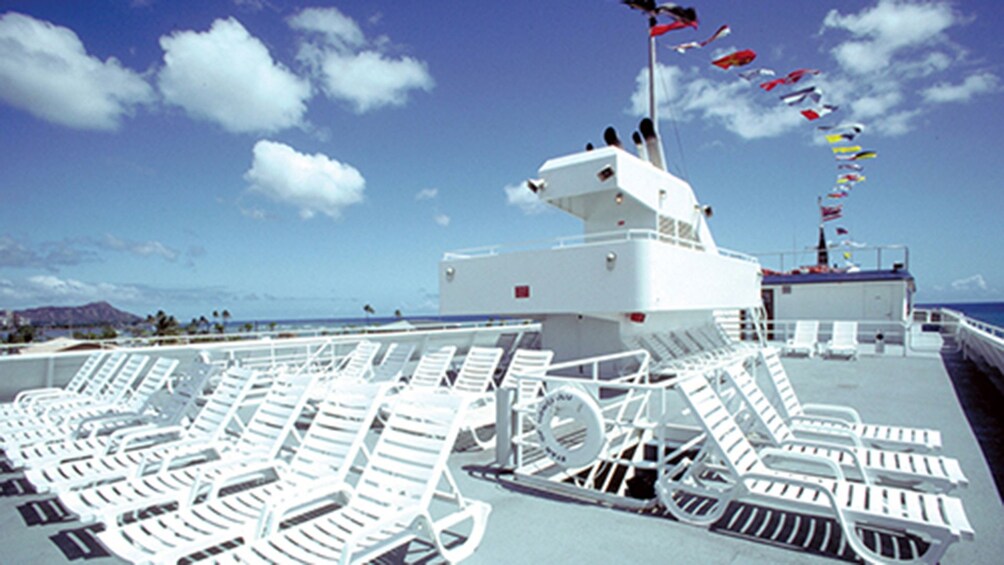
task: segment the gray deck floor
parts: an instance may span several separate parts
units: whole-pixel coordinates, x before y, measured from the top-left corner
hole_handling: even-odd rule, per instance
[[[463,495],[490,503],[493,508],[485,538],[469,563],[570,563],[677,562],[722,563],[792,563],[835,562],[836,556],[811,554],[786,546],[737,536],[720,529],[710,530],[682,524],[660,514],[631,512],[524,491],[499,478],[490,452],[455,452],[450,463]],[[866,421],[939,428],[943,434],[944,454],[958,458],[971,484],[952,493],[961,498],[976,532],[976,541],[954,543],[942,561],[946,563],[995,563],[1004,555],[1004,506],[975,433],[998,436],[1002,430],[970,425],[952,381],[940,356],[864,356],[857,361],[785,358],[785,364],[803,401],[849,404],[857,408]],[[119,563],[88,535],[85,525],[61,514],[48,495],[25,494],[20,472],[0,473],[0,563]],[[440,560],[414,543],[408,552],[400,552],[381,560],[389,563]]]

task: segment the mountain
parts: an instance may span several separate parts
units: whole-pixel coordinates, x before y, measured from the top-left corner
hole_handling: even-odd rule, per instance
[[[29,319],[33,325],[60,326],[70,325],[74,326],[97,325],[125,325],[139,322],[143,319],[133,314],[118,309],[106,302],[102,301],[74,307],[57,307],[49,306],[16,311],[17,315]]]

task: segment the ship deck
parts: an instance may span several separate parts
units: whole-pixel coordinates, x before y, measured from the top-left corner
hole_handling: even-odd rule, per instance
[[[463,495],[492,504],[486,536],[469,563],[527,562],[590,563],[666,561],[712,563],[819,563],[843,559],[830,549],[807,550],[761,535],[737,533],[721,522],[709,529],[684,524],[657,512],[635,512],[581,502],[523,488],[494,463],[494,452],[463,451],[452,454],[450,464]],[[943,434],[943,454],[958,458],[971,484],[952,493],[961,498],[976,533],[975,541],[953,543],[944,558],[943,563],[997,563],[1004,552],[1004,537],[999,536],[1004,517],[1000,485],[1004,468],[1004,441],[1001,437],[1002,417],[995,412],[1001,401],[1001,393],[957,353],[900,356],[893,351],[882,356],[864,355],[857,361],[785,358],[785,365],[804,402],[844,403],[858,408],[863,420],[939,428]],[[32,494],[21,474],[4,467],[0,476],[0,547],[4,547],[0,563],[122,563],[102,548],[91,533],[99,526],[87,526],[64,513],[50,495]],[[393,563],[441,562],[432,549],[414,541],[407,549],[385,556],[380,562]]]

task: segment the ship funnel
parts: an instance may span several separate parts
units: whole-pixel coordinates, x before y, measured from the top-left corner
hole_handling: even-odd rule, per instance
[[[622,148],[622,145],[615,129],[611,126],[606,128],[604,132],[604,141],[610,146]]]
[[[640,132],[645,141],[648,157],[652,164],[659,169],[666,170],[664,153],[662,145],[652,120],[648,118],[644,118],[639,125]]]
[[[648,160],[647,152],[641,135],[636,131],[632,133],[632,140],[635,145],[638,157],[643,160]]]

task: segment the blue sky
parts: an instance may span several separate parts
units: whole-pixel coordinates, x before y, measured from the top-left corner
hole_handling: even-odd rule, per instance
[[[644,111],[639,92],[647,55],[645,18],[614,0],[494,3],[428,2],[157,1],[98,0],[87,2],[0,1],[0,309],[104,300],[141,316],[161,308],[184,319],[226,308],[239,320],[356,316],[368,302],[381,314],[437,312],[437,262],[445,250],[543,239],[579,233],[577,220],[529,205],[520,186],[548,158],[577,151],[613,124],[626,139]],[[719,245],[750,253],[813,245],[819,219],[816,200],[833,186],[837,171],[828,146],[809,122],[777,99],[779,94],[814,85],[840,110],[816,123],[861,122],[868,128],[855,142],[878,153],[844,205],[841,224],[859,244],[909,244],[921,301],[1004,300],[1001,224],[1004,132],[999,4],[994,1],[696,1],[701,27],[670,32],[658,40],[661,127],[672,166],[716,212],[710,224]],[[823,74],[768,93],[736,75],[751,68],[820,69]],[[749,67],[724,71],[709,64],[712,59],[737,49],[753,49],[759,56]],[[732,35],[680,55],[667,46],[706,38],[725,23]]]

